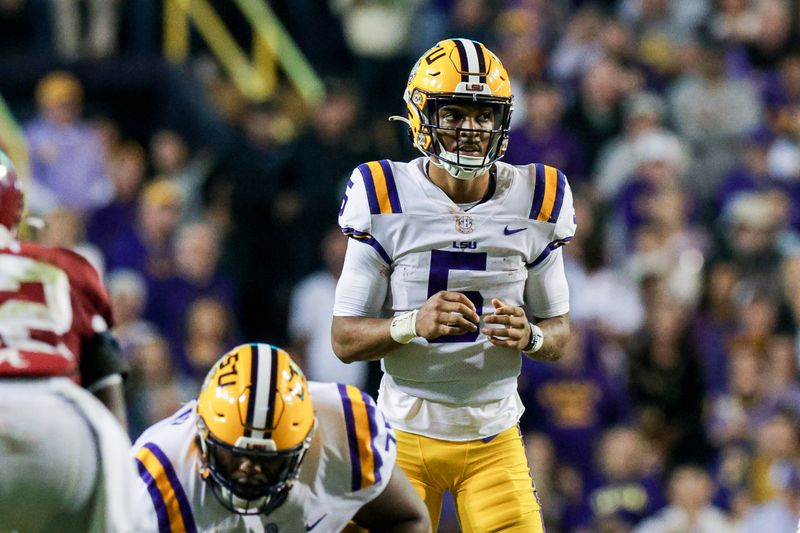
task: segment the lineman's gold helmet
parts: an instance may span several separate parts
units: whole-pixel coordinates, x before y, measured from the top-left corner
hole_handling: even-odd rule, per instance
[[[201,449],[201,474],[221,503],[231,511],[241,514],[266,514],[282,504],[299,472],[303,458],[312,440],[315,423],[313,408],[306,380],[301,370],[284,350],[267,344],[247,344],[236,347],[223,356],[208,373],[200,392],[197,403],[199,441]],[[244,461],[259,472],[251,479],[241,480],[242,474],[237,470]]]

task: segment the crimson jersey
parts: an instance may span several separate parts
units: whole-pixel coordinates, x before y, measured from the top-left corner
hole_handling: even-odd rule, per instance
[[[36,377],[51,376],[68,376],[80,384],[79,360],[82,342],[111,327],[112,317],[108,296],[95,269],[81,256],[67,249],[48,247],[32,243],[14,243],[8,247],[0,249],[0,376]]]

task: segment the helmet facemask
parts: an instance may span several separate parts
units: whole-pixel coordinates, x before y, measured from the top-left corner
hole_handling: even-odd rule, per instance
[[[498,160],[504,155],[507,146],[510,117],[513,106],[511,98],[495,97],[483,95],[429,94],[417,89],[410,97],[409,108],[418,114],[420,127],[416,138],[412,140],[417,148],[434,164],[444,169],[456,179],[470,180],[486,172]],[[440,111],[445,106],[466,106],[475,104],[491,108],[493,112],[493,120],[489,128],[465,128],[441,124]],[[468,143],[470,134],[474,135],[483,154],[479,156],[471,156],[462,153],[462,146]],[[449,149],[445,140],[446,136],[455,139],[455,146]]]
[[[273,440],[242,437],[232,446],[217,439],[210,433],[200,417],[198,421],[198,438],[201,450],[201,475],[208,484],[220,504],[231,512],[242,515],[268,514],[284,503],[294,482],[298,477],[301,465],[313,437],[314,427],[310,430],[306,439],[294,448],[278,451]],[[254,482],[244,482],[234,479],[234,475],[244,459],[248,461],[255,472],[253,476]]]

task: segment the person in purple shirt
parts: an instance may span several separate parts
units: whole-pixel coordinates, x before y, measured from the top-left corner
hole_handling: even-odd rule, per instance
[[[135,223],[138,196],[145,178],[147,163],[143,148],[137,143],[133,141],[127,141],[114,148],[110,156],[109,172],[114,188],[114,197],[110,203],[92,212],[87,221],[87,234],[88,240],[100,248],[106,255],[117,235],[124,231],[133,227]]]
[[[562,526],[567,532],[575,528],[588,528],[592,531],[606,531],[604,524],[614,523],[622,531],[626,531],[646,517],[650,516],[665,505],[666,501],[660,478],[657,474],[649,470],[646,459],[648,445],[638,430],[631,426],[617,426],[606,431],[602,436],[595,459],[597,472],[595,477],[586,485],[584,503],[580,506],[574,506],[566,509],[562,521]]]
[[[148,184],[143,190],[138,201],[136,218],[134,226],[121,229],[114,237],[105,252],[108,271],[120,268],[129,268],[137,271],[150,280],[167,278],[174,273],[174,263],[172,255],[172,244],[174,235],[183,211],[183,197],[180,188],[174,183],[167,180],[158,180]]]
[[[630,412],[630,403],[626,392],[608,378],[598,364],[596,352],[599,348],[599,340],[596,335],[586,328],[573,324],[572,335],[563,357],[554,363],[545,364],[524,359],[520,381],[520,394],[526,406],[526,410],[519,423],[523,432],[534,430],[546,433],[550,436],[558,452],[559,461],[577,469],[585,483],[593,471],[593,456],[586,450],[594,447],[605,428],[621,423],[627,418]]]
[[[565,107],[562,95],[553,85],[542,82],[532,86],[526,99],[527,111],[525,123],[510,132],[508,148],[503,161],[512,164],[528,164],[531,160],[541,161],[563,170],[569,177],[572,184],[584,181],[587,177],[586,157],[581,143],[572,133],[560,126]]]
[[[145,316],[154,323],[158,324],[170,344],[174,366],[187,377],[197,377],[194,367],[187,356],[185,347],[187,312],[195,301],[206,297],[215,299],[227,309],[232,309],[234,305],[234,286],[232,280],[218,269],[220,249],[220,239],[215,228],[207,222],[193,222],[180,227],[174,244],[175,274],[160,280],[152,280],[148,291],[150,295]]]
[[[37,84],[36,95],[38,115],[23,127],[29,147],[32,177],[29,198],[31,211],[45,214],[58,206],[84,213],[107,203],[112,196],[113,188],[106,174],[105,152],[98,133],[81,119],[83,96],[83,89],[79,81],[69,73],[58,71],[47,75]]]

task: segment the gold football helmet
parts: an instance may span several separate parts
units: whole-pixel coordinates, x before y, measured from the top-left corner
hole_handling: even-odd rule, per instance
[[[439,42],[419,59],[411,71],[404,95],[409,118],[393,117],[409,123],[411,141],[432,163],[445,169],[453,176],[460,179],[472,179],[483,173],[502,157],[507,147],[509,127],[513,101],[509,75],[497,57],[481,43],[466,39],[448,39]],[[438,110],[444,105],[479,103],[489,105],[494,111],[492,128],[480,130],[442,126],[439,122]],[[463,155],[457,143],[455,151],[448,150],[442,140],[442,133],[448,133],[460,139],[463,133],[477,133],[489,136],[488,148],[482,157]]]
[[[282,504],[299,472],[305,454],[312,440],[315,424],[314,412],[305,376],[286,351],[271,345],[254,343],[239,346],[226,353],[207,374],[197,400],[198,436],[201,453],[201,475],[222,505],[237,514],[267,514]]]

